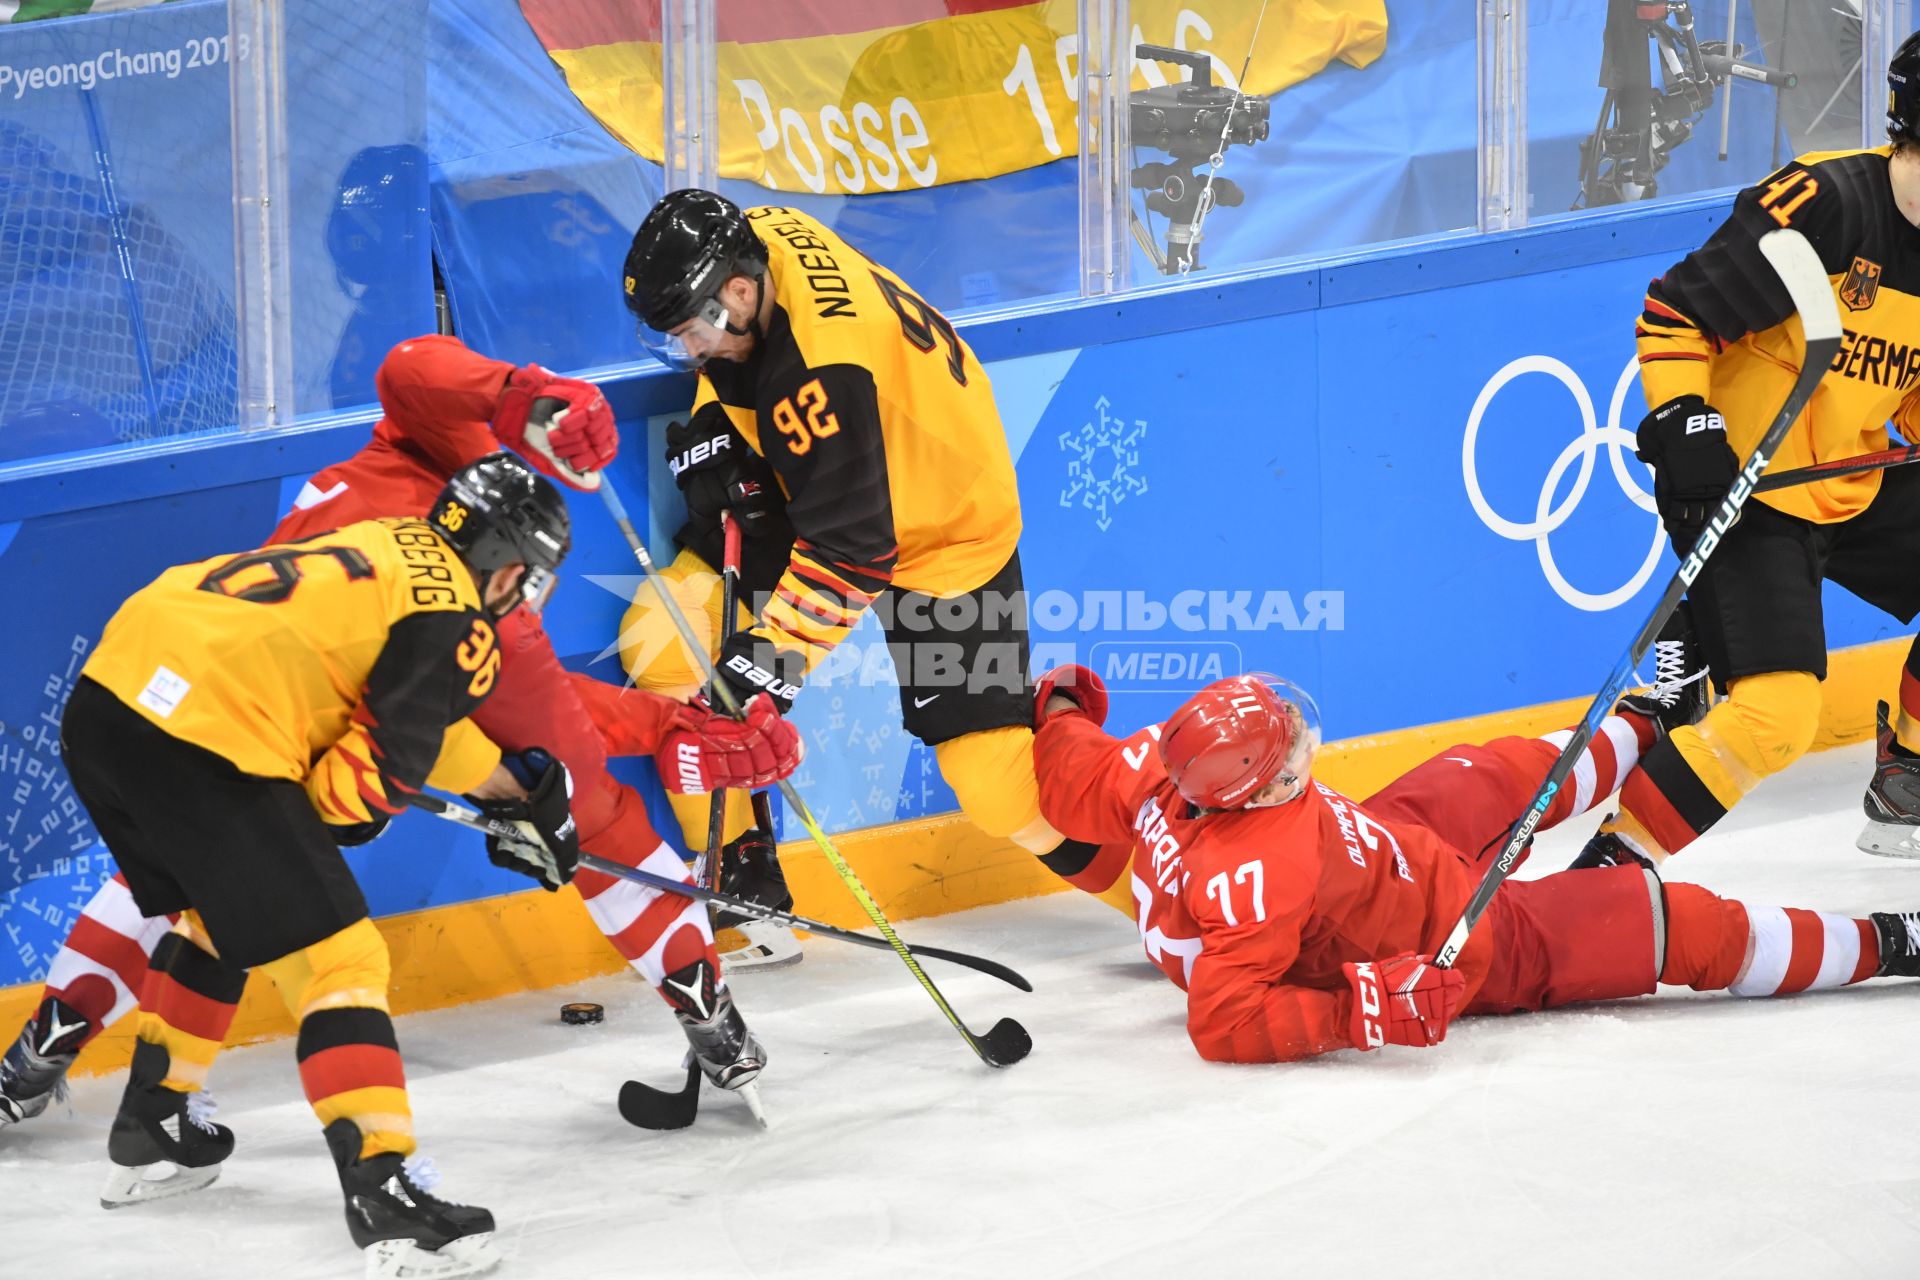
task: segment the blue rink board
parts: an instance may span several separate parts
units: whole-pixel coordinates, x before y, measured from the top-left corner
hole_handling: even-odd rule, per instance
[[[1240,668],[1279,671],[1317,696],[1330,738],[1342,738],[1578,695],[1591,691],[1652,601],[1672,560],[1653,549],[1655,518],[1629,500],[1619,479],[1649,483],[1627,447],[1617,473],[1611,455],[1644,411],[1635,380],[1609,414],[1632,352],[1632,324],[1645,283],[1719,220],[1724,200],[1479,240],[1379,254],[1120,302],[1084,303],[962,327],[988,364],[1019,471],[1037,667],[1069,659],[1093,663],[1114,683],[1113,723],[1124,728],[1164,714],[1203,679]],[[0,754],[0,985],[38,978],[77,910],[107,870],[59,764],[54,720],[79,665],[116,603],[167,565],[257,543],[305,475],[365,440],[364,418],[282,438],[234,439],[64,474],[0,469],[0,584],[16,607],[0,641]],[[852,658],[814,682],[795,712],[811,748],[799,782],[832,831],[952,809],[926,750],[900,734],[896,691]],[[523,882],[491,867],[467,834],[417,816],[351,858],[377,914],[451,903],[519,888]],[[548,620],[568,665],[617,678],[609,645],[635,569],[602,506],[575,500],[576,550]],[[657,532],[673,519],[647,499],[673,492],[652,462],[661,416],[688,398],[687,381],[629,367],[609,375],[629,445],[613,472],[629,504]],[[1898,634],[1902,628],[1839,591],[1828,591],[1829,642],[1838,647]],[[1466,428],[1485,387],[1518,360],[1528,364],[1485,404],[1469,454]],[[625,767],[660,808],[649,765]],[[1548,511],[1547,562],[1528,528]],[[1595,428],[1582,448],[1581,396],[1593,406]],[[849,642],[848,655],[876,638],[870,619]],[[1541,497],[1557,463],[1561,484]]]

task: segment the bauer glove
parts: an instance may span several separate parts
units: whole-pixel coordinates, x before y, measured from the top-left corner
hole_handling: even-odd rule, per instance
[[[556,376],[535,363],[512,370],[501,393],[491,426],[497,438],[543,472],[578,490],[595,491],[600,487],[599,472],[617,455],[618,437],[614,416],[598,388],[589,382]]]
[[[532,748],[518,754],[504,756],[501,763],[529,794],[523,799],[485,799],[468,797],[486,817],[504,821],[518,829],[518,837],[486,836],[488,856],[495,865],[531,877],[551,892],[571,881],[577,869],[580,852],[576,825],[570,811],[571,781],[567,768],[543,749]]]
[[[1740,463],[1729,444],[1723,416],[1697,395],[1680,395],[1648,414],[1638,428],[1636,456],[1654,468],[1656,507],[1677,555],[1684,556],[1692,547],[1737,476]]]

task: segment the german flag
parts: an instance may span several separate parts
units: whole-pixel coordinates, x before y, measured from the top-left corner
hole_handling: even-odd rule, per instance
[[[730,0],[717,14],[720,173],[782,191],[845,194],[906,189],[995,176],[1077,154],[1076,2],[1068,0]],[[583,104],[617,137],[647,159],[663,160],[660,6],[621,0],[521,0],[522,11]],[[1247,92],[1270,94],[1317,73],[1337,58],[1357,68],[1371,64],[1386,48],[1385,0],[1318,0],[1269,6],[1248,71]],[[1232,85],[1249,53],[1260,7],[1231,0],[1134,0],[1130,10],[1140,41],[1212,53],[1215,83]],[[1178,78],[1178,69],[1136,62],[1133,87],[1144,88]]]

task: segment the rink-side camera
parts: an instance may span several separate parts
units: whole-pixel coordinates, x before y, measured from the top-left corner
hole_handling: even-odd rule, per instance
[[[1135,162],[1130,172],[1131,188],[1145,192],[1145,208],[1168,219],[1165,250],[1158,245],[1137,211],[1130,210],[1132,233],[1162,274],[1179,274],[1200,268],[1197,251],[1205,216],[1212,207],[1238,207],[1246,197],[1242,187],[1215,171],[1209,192],[1205,173],[1195,173],[1233,145],[1253,145],[1269,136],[1270,99],[1266,96],[1245,94],[1212,83],[1212,60],[1209,54],[1141,43],[1134,49],[1135,57],[1189,68],[1188,81],[1134,91],[1129,96],[1130,145],[1170,153],[1172,161]]]

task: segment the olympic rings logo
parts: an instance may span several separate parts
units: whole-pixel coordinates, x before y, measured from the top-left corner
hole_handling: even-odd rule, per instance
[[[1655,514],[1655,504],[1627,468],[1621,450],[1635,447],[1635,435],[1619,425],[1623,403],[1637,371],[1637,359],[1629,359],[1614,388],[1605,427],[1598,425],[1595,407],[1582,380],[1568,365],[1552,357],[1536,355],[1514,359],[1493,376],[1481,391],[1470,412],[1463,441],[1462,466],[1469,502],[1488,529],[1508,540],[1534,542],[1543,572],[1556,594],[1569,605],[1588,612],[1608,611],[1631,599],[1650,579],[1666,546],[1665,532],[1656,518],[1650,546],[1640,567],[1622,587],[1600,594],[1587,593],[1568,582],[1553,559],[1549,536],[1564,525],[1587,492],[1598,452],[1605,449],[1616,482],[1631,501],[1643,511]],[[1493,510],[1481,489],[1474,458],[1482,418],[1494,398],[1510,381],[1529,373],[1545,374],[1558,380],[1573,396],[1583,428],[1549,468],[1537,498],[1533,520],[1524,522],[1509,520]],[[1577,460],[1579,469],[1568,494],[1555,506],[1552,497],[1567,471]]]

